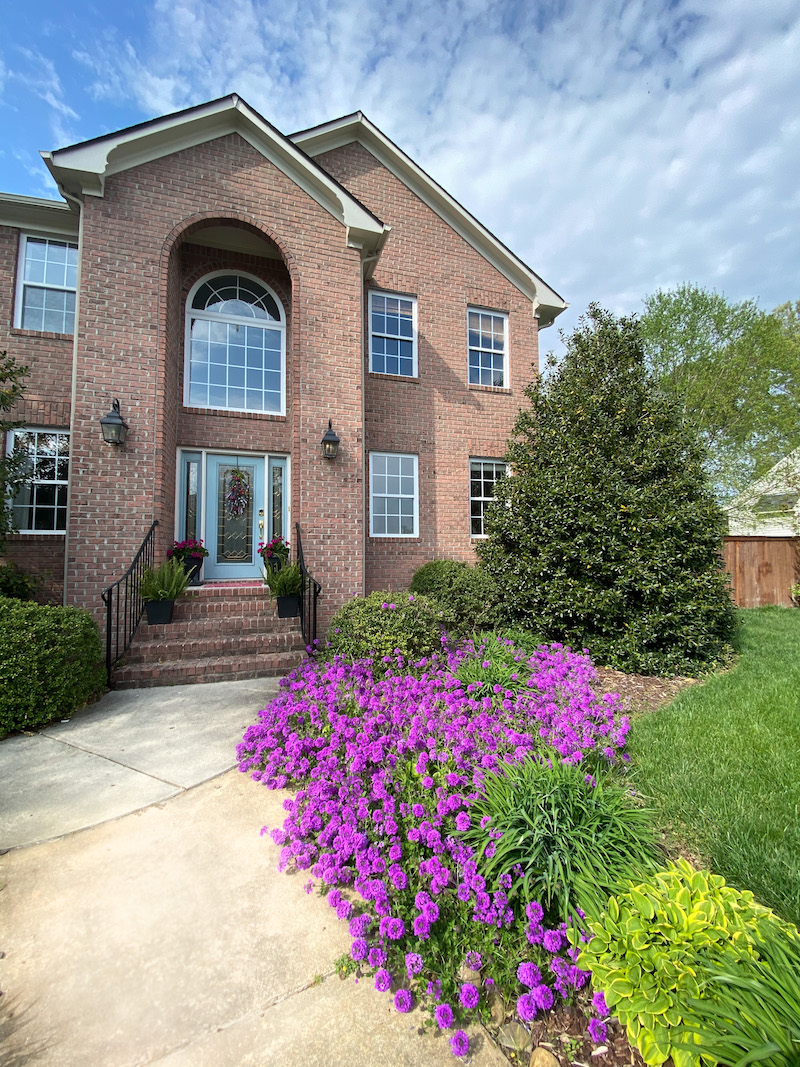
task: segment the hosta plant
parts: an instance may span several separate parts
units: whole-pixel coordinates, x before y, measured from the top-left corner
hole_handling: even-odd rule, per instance
[[[585,768],[572,763],[531,758],[504,766],[499,773],[486,774],[480,796],[471,804],[472,827],[462,836],[475,850],[488,884],[495,886],[515,867],[523,871],[518,889],[524,901],[538,900],[551,920],[581,923],[582,917],[599,918],[611,894],[623,891],[629,880],[642,878],[657,868],[659,858],[649,812],[635,805],[626,790],[608,780],[604,774],[587,775]]]
[[[676,1067],[695,1067],[703,1046],[691,1051],[687,1048],[685,1019],[691,1018],[696,1001],[713,996],[705,981],[716,967],[733,954],[745,962],[757,955],[754,940],[768,924],[781,924],[774,914],[754,901],[753,894],[728,887],[722,877],[693,869],[684,859],[610,900],[601,920],[588,924],[592,939],[583,947],[578,960],[580,966],[592,970],[594,988],[603,992],[608,1009],[627,1027],[629,1040],[637,1046],[647,1064],[660,1065],[671,1055]]]

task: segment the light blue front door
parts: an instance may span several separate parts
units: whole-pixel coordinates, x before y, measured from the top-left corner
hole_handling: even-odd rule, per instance
[[[283,456],[257,457],[233,454],[193,452],[182,450],[180,458],[180,484],[178,504],[178,539],[202,538],[209,554],[204,563],[202,574],[204,580],[249,579],[262,577],[261,562],[257,552],[260,543],[278,536],[288,539],[287,458]],[[245,487],[245,495],[230,492],[236,484]]]
[[[265,459],[256,457],[209,454],[206,459],[206,494],[205,543],[209,553],[204,565],[203,573],[206,580],[243,579],[261,576],[260,562],[257,552],[259,542],[265,539],[261,530],[266,530],[265,473]],[[231,492],[237,486],[246,488],[244,495]]]

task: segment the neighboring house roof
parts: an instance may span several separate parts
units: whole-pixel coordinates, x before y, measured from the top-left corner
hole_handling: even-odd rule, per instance
[[[568,306],[562,297],[552,289],[526,264],[510,250],[370,121],[361,111],[291,135],[291,140],[313,157],[354,142],[361,144],[512,283],[533,301],[539,312],[541,326],[550,325],[558,314]]]
[[[800,447],[780,461],[761,478],[755,481],[724,509],[728,513],[729,534],[736,536],[769,536],[784,537],[797,535],[800,528]]]
[[[236,132],[347,228],[348,243],[372,254],[381,249],[390,229],[313,160],[236,94],[225,97],[52,152],[43,152],[42,156],[65,197],[92,195],[102,197],[107,177],[184,149]]]

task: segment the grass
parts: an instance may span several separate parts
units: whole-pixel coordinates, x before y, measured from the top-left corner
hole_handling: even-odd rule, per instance
[[[800,924],[800,611],[773,607],[743,611],[736,666],[682,692],[671,704],[634,722],[629,739],[632,783],[656,810],[663,826],[680,836],[690,850],[700,853],[732,886],[753,891],[757,899],[793,922]]]

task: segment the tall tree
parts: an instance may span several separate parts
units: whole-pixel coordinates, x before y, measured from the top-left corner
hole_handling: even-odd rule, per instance
[[[498,482],[487,516],[488,538],[477,550],[495,585],[497,601],[507,622],[526,627],[546,639],[588,648],[600,664],[646,673],[696,673],[722,655],[735,626],[735,614],[721,567],[723,517],[703,472],[703,452],[692,432],[683,425],[675,404],[656,389],[647,374],[637,319],[615,317],[594,304],[566,342],[566,355],[547,377],[534,381],[526,391],[531,404],[519,412],[507,453],[511,474]]]
[[[720,500],[730,499],[800,444],[800,305],[786,305],[771,314],[762,311],[753,300],[732,304],[721,294],[686,283],[673,290],[659,291],[645,298],[641,327],[647,363],[665,394],[675,399],[685,422],[699,433],[708,451],[706,468]]]
[[[0,447],[0,552],[4,547],[7,534],[14,529],[12,507],[13,498],[17,490],[24,483],[26,472],[23,465],[23,458],[12,453],[6,456],[4,447]],[[28,368],[19,364],[4,351],[0,355],[0,440],[5,443],[5,434],[21,424],[17,421],[8,418],[7,414],[22,396],[24,391],[23,380],[28,372]]]

